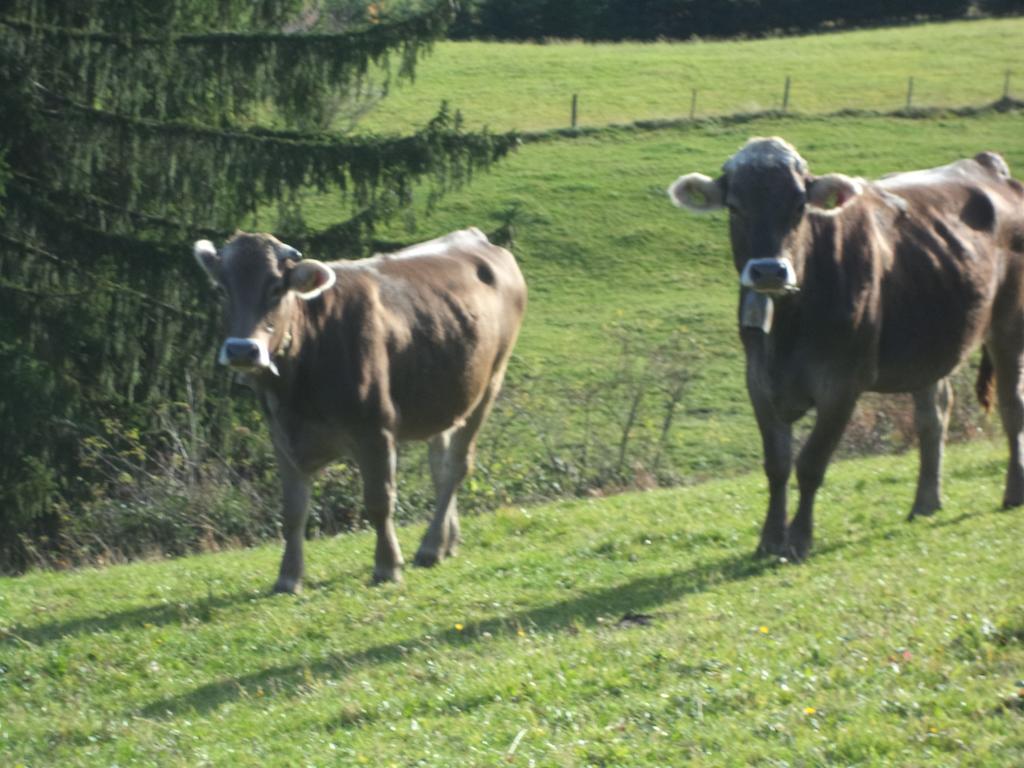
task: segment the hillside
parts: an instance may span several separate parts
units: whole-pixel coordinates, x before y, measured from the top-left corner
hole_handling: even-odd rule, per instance
[[[821,496],[817,552],[804,567],[751,558],[765,499],[758,473],[679,490],[500,510],[466,520],[463,555],[433,571],[410,570],[403,586],[368,587],[373,542],[367,533],[311,543],[309,589],[298,599],[267,594],[278,556],[278,546],[72,573],[35,573],[4,583],[0,598],[0,762],[6,765],[524,765],[860,765],[994,766],[1024,763],[1024,711],[1017,691],[1024,666],[1024,620],[1019,595],[1024,515],[998,509],[1004,448],[983,442],[949,452],[946,507],[933,521],[902,522],[913,492],[915,457],[879,458],[835,464]],[[412,526],[399,532],[408,551],[421,531]]]
[[[711,174],[751,135],[784,135],[802,151],[814,172],[840,171],[873,178],[893,170],[935,166],[988,148],[1003,153],[1012,168],[1024,168],[1024,143],[1020,113],[934,120],[770,118],[739,124],[709,124],[650,132],[613,131],[597,136],[527,145],[495,171],[476,179],[471,187],[446,199],[410,233],[397,226],[389,236],[414,240],[471,224],[494,232],[507,211],[514,210],[515,245],[532,293],[527,318],[510,370],[506,394],[481,440],[481,475],[473,492],[499,499],[631,480],[637,466],[667,481],[679,482],[760,465],[760,444],[745,392],[742,355],[735,328],[736,275],[732,266],[724,214],[698,217],[672,208],[665,195],[666,185],[682,173],[697,170]],[[843,450],[891,450],[912,440],[902,398],[869,398],[851,429]],[[960,387],[955,433],[959,439],[985,426],[968,385]],[[662,431],[671,382],[682,382],[683,390],[667,437]],[[619,453],[630,406],[638,392],[642,395],[621,463]]]
[[[774,105],[741,94],[761,76],[775,94],[785,73],[794,73],[791,108],[804,116],[716,119],[658,130],[609,128],[577,138],[553,136],[523,145],[518,153],[427,213],[423,204],[411,230],[404,219],[377,233],[384,247],[425,239],[469,224],[511,237],[530,284],[531,298],[526,324],[501,401],[480,442],[479,470],[461,496],[464,510],[637,486],[674,485],[746,470],[760,463],[758,441],[742,384],[742,362],[734,328],[736,281],[728,257],[724,217],[690,217],[670,207],[663,191],[678,174],[695,169],[711,174],[749,135],[779,133],[796,142],[818,172],[836,170],[873,176],[899,169],[936,165],[989,148],[1003,153],[1014,169],[1022,168],[1021,115],[988,113],[969,118],[940,114],[924,119],[861,116],[826,119],[809,113],[835,110],[835,97],[858,93],[889,111],[908,71],[931,67],[915,81],[920,103],[990,102],[1000,92],[1004,69],[1019,69],[1021,21],[1013,19],[876,30],[780,40],[611,46],[441,44],[415,86],[397,88],[367,128],[389,132],[429,118],[443,96],[464,109],[470,123],[533,130],[564,124],[564,87],[582,88],[584,126],[685,113],[694,76],[719,85],[733,99],[718,106],[725,112]],[[176,554],[216,543],[253,542],[276,532],[278,494],[269,442],[257,418],[240,417],[222,450],[208,450],[209,413],[228,411],[229,376],[215,378],[216,394],[169,405],[181,438],[173,455],[153,456],[123,418],[106,418],[84,448],[103,482],[82,501],[59,500],[64,550],[51,556],[57,563],[138,556],[157,547]],[[848,455],[905,448],[913,440],[904,398],[870,398],[857,416],[841,449]],[[358,479],[350,464],[333,466],[315,494],[311,531],[338,531],[357,521],[361,502]],[[402,452],[398,517],[419,520],[428,506],[424,450],[415,445]],[[306,223],[318,230],[346,216],[351,201],[336,193],[312,198]],[[989,429],[963,386],[953,427],[956,440]],[[246,228],[287,233],[275,209],[238,224]],[[214,294],[187,290],[188,298],[206,302],[193,320],[217,322]],[[233,388],[237,412],[253,411],[246,388]],[[186,252],[180,253],[181,269],[195,269]],[[212,350],[194,350],[200,361],[211,361]],[[811,92],[829,96],[818,104],[807,100]],[[196,382],[203,363],[185,372]]]
[[[431,118],[445,99],[461,111],[470,127],[527,131],[569,127],[571,94],[580,94],[580,125],[592,126],[689,115],[693,89],[698,89],[697,116],[711,116],[775,109],[781,106],[785,77],[792,77],[789,109],[806,114],[830,113],[845,109],[889,111],[905,107],[909,77],[914,77],[914,106],[960,106],[990,103],[1002,95],[1006,71],[1011,71],[1011,95],[1024,96],[1024,18],[930,24],[797,37],[721,42],[586,44],[581,42],[536,44],[444,42],[419,67],[416,83],[396,86],[364,125],[364,130],[385,132],[413,128]]]

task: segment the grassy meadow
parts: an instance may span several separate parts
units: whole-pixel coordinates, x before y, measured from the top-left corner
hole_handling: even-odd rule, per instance
[[[472,224],[493,232],[514,209],[514,247],[530,286],[530,303],[503,397],[481,440],[480,471],[465,498],[489,503],[618,485],[689,482],[760,465],[760,443],[745,393],[742,353],[735,330],[737,282],[729,251],[725,214],[697,217],[672,207],[664,190],[679,174],[695,170],[711,174],[751,135],[783,135],[798,146],[816,173],[835,171],[872,177],[894,170],[933,166],[989,148],[1004,154],[1011,168],[1024,168],[1024,123],[1019,112],[966,118],[948,117],[923,120],[890,117],[830,118],[769,117],[741,123],[708,123],[653,131],[614,129],[596,135],[530,144],[461,191],[446,198],[410,232],[398,224],[384,237],[413,241]],[[908,447],[912,436],[905,397],[869,398],[851,428],[844,450],[858,452]],[[954,435],[962,437],[987,426],[972,399],[969,366],[964,368]],[[663,427],[671,399],[669,389],[677,383],[683,389],[666,435]],[[406,451],[406,469],[422,463],[424,451],[414,445]]]
[[[460,109],[469,127],[489,126],[493,130],[536,131],[569,126],[571,94],[580,94],[579,125],[588,126],[689,116],[693,89],[698,89],[697,116],[716,116],[780,108],[786,76],[792,77],[789,107],[792,111],[817,114],[852,109],[888,112],[905,107],[909,77],[914,77],[914,106],[964,106],[991,103],[1002,96],[1005,73],[1011,71],[1010,95],[1024,99],[1024,18],[952,22],[798,37],[784,37],[750,41],[598,44],[556,41],[549,44],[450,42],[438,44],[431,56],[421,61],[414,84],[399,84],[361,127],[380,132],[414,129],[434,115],[443,99]]]
[[[365,123],[365,130],[403,130],[428,120],[444,97],[463,111],[469,126],[538,131],[566,125],[563,90],[584,92],[584,125],[614,125],[687,113],[690,85],[679,73],[717,83],[727,99],[698,114],[747,112],[778,106],[743,96],[761,78],[777,92],[786,73],[796,77],[790,105],[799,114],[742,119],[713,119],[657,129],[614,127],[575,137],[553,135],[530,143],[430,211],[380,233],[382,241],[409,243],[473,224],[491,233],[512,227],[513,245],[530,285],[530,307],[502,399],[481,440],[479,471],[463,495],[467,508],[606,488],[684,483],[760,465],[760,446],[743,387],[742,357],[735,331],[736,276],[731,266],[724,215],[693,217],[670,206],[664,189],[681,173],[697,170],[713,175],[748,136],[781,134],[796,144],[816,172],[840,171],[869,178],[896,170],[934,166],[987,149],[1003,153],[1012,168],[1024,168],[1024,145],[1020,113],[960,117],[814,116],[848,107],[889,111],[902,106],[906,75],[928,71],[915,81],[916,104],[986,104],[1001,94],[1004,71],[1024,65],[1024,19],[948,23],[752,41],[636,44],[546,44],[442,43],[421,64],[416,84],[397,87]],[[906,448],[912,439],[905,398],[869,398],[849,431],[846,453]],[[427,502],[425,451],[414,445],[403,454],[404,495],[398,512],[403,519],[419,518]],[[953,433],[959,438],[987,427],[972,404],[969,387],[963,386]],[[322,195],[311,199],[306,219],[314,228],[337,217],[338,198]],[[274,229],[272,214],[252,226]],[[861,93],[863,100],[835,101]]]
[[[946,505],[936,518],[906,525],[916,474],[904,399],[870,397],[851,425],[843,451],[887,454],[835,463],[820,494],[816,553],[800,568],[752,557],[766,501],[758,436],[744,389],[742,356],[735,330],[736,283],[723,215],[691,216],[670,206],[664,190],[682,172],[712,174],[750,135],[782,135],[797,145],[815,171],[868,176],[940,164],[987,149],[997,151],[1024,178],[1024,116],[1018,112],[925,118],[813,116],[845,107],[886,110],[902,107],[906,77],[914,74],[921,105],[985,103],[1001,95],[1003,71],[1021,67],[1024,19],[955,23],[750,42],[631,45],[444,43],[423,63],[416,86],[398,87],[367,127],[395,131],[427,119],[443,97],[462,109],[469,124],[532,131],[564,126],[572,90],[582,93],[584,126],[685,115],[692,86],[701,88],[701,115],[776,107],[785,74],[794,76],[793,116],[707,121],[652,130],[622,127],[531,143],[433,208],[378,234],[384,240],[409,243],[473,224],[489,232],[509,229],[532,294],[505,391],[480,441],[478,472],[465,488],[463,509],[497,508],[494,514],[465,516],[461,556],[431,571],[408,570],[404,584],[369,587],[373,545],[369,532],[309,542],[306,592],[297,598],[268,595],[281,551],[278,544],[178,559],[0,580],[0,766],[222,765],[539,766],[728,765],[987,766],[1024,764],[1023,512],[999,510],[1006,447],[988,436],[950,447],[945,474]],[[403,452],[399,477],[403,521],[422,519],[425,449]],[[993,432],[961,385],[954,437]],[[312,198],[311,223],[331,221],[338,200]],[[598,498],[607,490],[670,484],[687,487]],[[423,531],[418,523],[398,531],[407,558]],[[595,497],[528,506],[520,500],[589,493]]]
[[[1023,513],[999,510],[1004,448],[980,441],[949,451],[946,508],[933,520],[902,522],[912,497],[915,462],[909,455],[842,462],[833,467],[821,497],[816,554],[804,567],[752,558],[764,502],[760,473],[683,489],[508,509],[466,521],[463,554],[433,571],[411,570],[402,586],[368,587],[373,543],[366,533],[310,543],[308,590],[298,599],[267,594],[279,553],[278,546],[70,573],[37,572],[5,583],[0,595],[0,762],[7,766],[215,765],[556,766],[709,765],[1006,766],[1024,764],[1024,611],[1018,596],[1024,573],[1020,552]],[[398,534],[410,553],[422,529],[409,526]]]

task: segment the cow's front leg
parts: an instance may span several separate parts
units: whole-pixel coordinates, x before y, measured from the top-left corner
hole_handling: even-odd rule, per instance
[[[389,432],[383,431],[362,441],[359,453],[360,472],[363,480],[364,500],[367,516],[376,533],[375,565],[373,575],[374,583],[401,581],[401,573],[403,562],[393,520],[396,489],[396,454],[394,440]]]
[[[792,465],[792,426],[778,418],[773,404],[771,388],[762,356],[763,339],[760,333],[745,330],[744,335],[747,357],[746,378],[748,392],[755,414],[762,441],[764,462],[763,467],[768,481],[769,493],[768,507],[756,554],[760,556],[784,554],[787,510],[787,487]]]
[[[776,417],[770,404],[752,397],[762,440],[764,461],[763,466],[769,489],[768,507],[757,551],[758,556],[785,554],[787,503],[787,487],[792,465],[792,430],[790,425],[781,421]]]
[[[787,528],[785,554],[793,562],[802,562],[809,552],[813,542],[813,508],[816,493],[823,481],[829,461],[841,437],[856,404],[856,394],[842,396],[833,395],[828,401],[818,404],[815,424],[798,456],[796,466],[800,497],[797,513]]]
[[[290,460],[279,456],[279,470],[282,482],[283,500],[283,534],[285,541],[285,549],[274,591],[280,593],[297,593],[301,591],[301,585],[304,574],[304,556],[303,549],[311,486],[311,479],[295,467]]]
[[[944,445],[953,399],[952,388],[947,379],[942,379],[927,387],[913,393],[915,425],[919,441],[920,462],[917,489],[913,506],[907,520],[912,520],[917,516],[931,516],[941,508],[941,471]]]

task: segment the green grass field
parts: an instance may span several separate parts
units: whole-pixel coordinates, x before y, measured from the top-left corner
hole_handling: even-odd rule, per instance
[[[818,172],[838,171],[872,177],[896,170],[935,166],[988,148],[1003,153],[1012,168],[1024,167],[1024,125],[1017,113],[966,118],[825,117],[764,117],[747,122],[720,120],[653,131],[614,128],[590,136],[533,142],[419,219],[411,231],[398,221],[382,238],[409,243],[473,224],[492,232],[515,210],[515,252],[521,261],[531,290],[530,308],[502,401],[481,441],[481,471],[464,496],[470,505],[629,484],[652,473],[660,484],[686,482],[760,464],[759,443],[743,387],[741,354],[735,332],[736,277],[731,266],[724,216],[696,217],[673,209],[664,192],[679,174],[696,170],[711,174],[751,135],[782,135],[794,142]],[[586,124],[605,124],[681,114],[669,72],[700,71],[733,99],[759,77],[770,83],[794,74],[793,108],[809,113],[854,107],[894,109],[882,80],[894,76],[896,97],[916,68],[931,72],[914,86],[923,98],[930,77],[942,91],[916,103],[961,104],[989,102],[1001,93],[1003,71],[1024,65],[1024,19],[938,24],[807,37],[720,43],[594,45],[577,43],[543,45],[444,43],[423,63],[416,86],[396,89],[367,127],[396,131],[427,119],[442,98],[483,111],[465,110],[470,126],[488,122],[493,129],[539,130],[563,124],[544,93],[583,88],[581,78],[592,78],[601,112],[587,112]],[[906,445],[906,434],[878,435],[876,411],[906,404],[870,398],[844,450],[882,449]],[[422,451],[412,448],[404,459],[407,490],[416,495],[425,485]],[[338,200],[328,196],[313,201],[310,225],[327,225],[338,216]],[[980,421],[964,388],[957,430],[974,432]],[[683,395],[663,435],[671,381],[682,381]],[[731,112],[774,106],[742,99],[720,103],[714,111]],[[800,83],[813,76],[823,101],[804,101]],[[425,501],[419,495],[400,511],[406,519],[420,515]],[[866,100],[834,103],[836,96],[860,93]],[[633,401],[638,401],[637,416],[625,433]],[[993,80],[993,94],[980,89],[988,77]]]
[[[735,322],[736,278],[729,255],[724,215],[695,218],[670,206],[664,188],[682,172],[712,173],[751,135],[782,134],[800,148],[814,171],[876,176],[995,149],[1024,176],[1024,119],[1020,113],[922,118],[809,116],[847,106],[886,110],[901,106],[906,75],[916,75],[922,103],[982,103],[1000,95],[1003,70],[1020,66],[1021,19],[751,42],[604,46],[443,44],[424,65],[415,91],[404,87],[374,126],[400,128],[426,119],[446,95],[472,123],[534,131],[561,125],[571,89],[582,91],[585,125],[685,114],[692,80],[723,85],[720,113],[771,106],[785,74],[794,75],[793,105],[803,116],[713,121],[652,131],[622,128],[531,144],[418,218],[411,232],[398,222],[380,237],[408,243],[472,224],[494,232],[514,209],[515,245],[532,291],[528,315],[502,400],[480,441],[479,470],[464,493],[465,509],[499,506],[495,514],[466,516],[462,556],[433,571],[410,570],[402,586],[369,587],[373,544],[367,533],[310,542],[306,593],[297,599],[269,596],[280,546],[68,573],[37,572],[0,582],[0,766],[150,765],[613,766],[723,765],[996,766],[1024,764],[1023,513],[999,510],[1006,448],[985,438],[949,449],[945,509],[934,519],[906,525],[917,465],[913,452],[836,463],[820,495],[816,553],[800,567],[751,558],[766,503],[758,437],[745,393]],[[897,424],[901,401],[873,399],[852,424],[845,451],[905,448],[905,434],[873,428],[877,412]],[[693,486],[527,507],[506,500],[656,483]],[[402,456],[403,520],[423,516],[421,450]],[[958,436],[984,426],[963,388]],[[684,387],[670,429],[662,439],[670,382]],[[337,200],[316,198],[313,219],[331,221]],[[398,532],[408,557],[423,529],[409,524]],[[625,429],[631,402],[639,396],[636,419]],[[863,92],[864,103],[830,102]],[[931,77],[942,89],[926,99]]]
[[[611,131],[598,136],[531,144],[465,189],[449,197],[410,234],[398,227],[389,236],[416,240],[472,224],[493,231],[508,208],[519,208],[514,250],[522,263],[532,293],[527,318],[512,365],[506,397],[481,439],[482,492],[514,497],[552,490],[547,480],[537,481],[538,465],[569,467],[551,482],[563,487],[582,474],[581,486],[601,482],[597,466],[614,469],[634,387],[620,385],[623,343],[632,344],[633,376],[650,371],[622,470],[614,480],[627,483],[635,465],[651,471],[659,444],[666,398],[657,381],[668,366],[686,376],[685,391],[656,470],[662,482],[683,482],[760,465],[760,445],[745,393],[742,355],[735,328],[736,277],[729,254],[725,215],[698,217],[673,208],[665,195],[665,187],[681,173],[697,170],[710,174],[751,135],[784,135],[801,149],[815,172],[839,171],[873,177],[892,170],[933,166],[989,148],[1003,153],[1011,167],[1024,168],[1024,125],[1020,114],[994,114],[982,117],[917,120],[893,118],[769,118],[736,125],[714,124],[655,131]],[[965,419],[975,425],[981,421],[968,386],[959,392]],[[649,365],[645,350],[660,344],[674,344],[664,359]],[[870,408],[906,408],[900,399],[872,398]],[[585,396],[596,390],[594,406],[584,407]]]
[[[317,541],[310,545],[308,590],[299,598],[268,596],[278,546],[65,574],[37,572],[5,583],[0,596],[0,763],[6,766],[150,765],[611,766],[723,765],[1004,766],[1024,764],[1024,699],[1024,612],[1020,597],[1024,513],[999,510],[1004,448],[981,442],[949,452],[946,507],[933,521],[902,522],[912,496],[915,462],[911,456],[850,461],[835,465],[821,497],[816,555],[804,566],[793,566],[751,558],[765,499],[759,474],[678,490],[504,510],[466,520],[464,553],[438,569],[410,571],[403,586],[368,587],[373,542],[368,533]],[[399,531],[408,552],[420,532],[418,525]]]
[[[785,77],[792,77],[789,109],[805,113],[830,113],[845,109],[893,111],[906,104],[908,78],[914,77],[914,106],[963,106],[989,103],[1002,96],[1005,72],[1012,71],[1011,96],[1024,97],[1024,18],[947,23],[810,36],[734,42],[588,44],[554,43],[548,45],[453,42],[439,44],[432,55],[421,62],[415,84],[398,86],[364,125],[365,129],[386,132],[413,129],[435,114],[442,99],[461,110],[469,126],[528,131],[568,127],[572,93],[580,95],[580,125],[591,126],[689,115],[693,88],[698,90],[697,116],[710,116],[775,109],[781,105]]]

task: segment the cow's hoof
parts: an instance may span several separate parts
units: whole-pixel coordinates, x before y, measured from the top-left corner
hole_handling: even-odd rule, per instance
[[[414,563],[417,567],[422,567],[429,568],[437,565],[444,559],[436,552],[427,551],[423,550],[419,550],[415,556]]]
[[[373,574],[372,581],[373,585],[379,585],[389,583],[401,583],[402,579],[402,569],[400,565],[391,567],[375,567]]]
[[[807,558],[811,548],[811,541],[810,537],[792,534],[788,534],[784,555],[789,562],[796,563],[803,563]]]
[[[933,517],[937,511],[941,509],[941,505],[936,504],[932,505],[920,504],[915,504],[907,518],[907,522],[911,522],[917,517]]]
[[[1024,499],[1018,494],[1007,494],[1004,498],[1002,507],[1005,509],[1010,509],[1022,506],[1024,506]]]
[[[759,544],[755,552],[755,557],[762,558],[776,557],[786,555],[786,550],[785,543],[781,541],[770,540],[762,539]]]
[[[274,594],[300,594],[302,590],[302,584],[300,579],[285,577],[279,577],[273,588]]]

